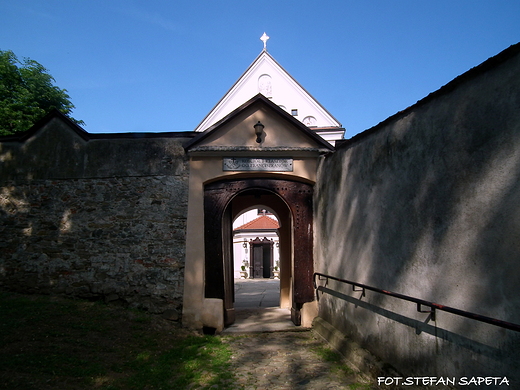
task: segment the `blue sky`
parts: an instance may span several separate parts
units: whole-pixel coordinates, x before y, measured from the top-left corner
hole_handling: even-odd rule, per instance
[[[345,127],[347,138],[375,125],[395,113],[406,108],[456,77],[520,40],[520,0],[469,1],[383,0],[324,0],[320,1],[264,0],[260,1],[180,0],[0,0],[0,50],[13,50],[18,57],[28,57],[39,62],[47,68],[59,87],[67,89],[75,108],[73,116],[86,122],[85,130],[92,133],[184,131],[193,130],[260,53],[263,45],[259,39],[264,31],[270,36],[267,47],[270,54]]]

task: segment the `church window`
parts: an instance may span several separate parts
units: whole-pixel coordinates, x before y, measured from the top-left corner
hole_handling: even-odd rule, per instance
[[[316,126],[316,118],[312,116],[308,116],[304,118],[302,122],[307,126],[310,127]]]
[[[272,85],[271,76],[267,74],[264,74],[259,77],[258,82],[258,91],[268,98],[272,98]]]
[[[292,109],[291,111],[291,115],[294,116],[298,116],[298,109]]]

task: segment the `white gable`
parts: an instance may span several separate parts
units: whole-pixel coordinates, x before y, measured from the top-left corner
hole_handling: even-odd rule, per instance
[[[271,55],[264,49],[246,71],[197,127],[195,131],[202,132],[253,97],[261,93],[310,128],[337,128],[340,135],[338,139],[342,137],[344,131],[338,121],[325,109],[293,78],[277,63]]]

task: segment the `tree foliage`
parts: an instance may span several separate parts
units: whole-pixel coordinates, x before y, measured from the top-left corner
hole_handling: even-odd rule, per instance
[[[61,89],[54,85],[55,80],[44,66],[33,60],[25,57],[21,62],[12,51],[0,51],[0,135],[8,135],[27,130],[35,123],[53,109],[57,109],[69,117],[74,107],[66,90]],[[81,121],[71,118],[75,124],[85,124]]]

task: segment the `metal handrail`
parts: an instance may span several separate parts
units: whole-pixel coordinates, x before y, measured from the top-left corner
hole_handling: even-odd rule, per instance
[[[515,331],[520,332],[520,325],[480,315],[475,313],[469,312],[443,305],[413,297],[385,290],[359,283],[316,272],[313,276],[313,282],[316,294],[320,291],[322,286],[318,286],[316,282],[317,277],[321,280],[327,280],[329,279],[352,285],[354,291],[362,291],[362,296],[365,296],[365,289],[411,302],[417,303],[417,311],[424,313],[431,313],[431,319],[435,322],[435,310],[439,310],[444,311],[461,316],[490,324]],[[430,311],[425,311],[421,310],[422,305],[430,308]],[[355,290],[356,287],[363,289],[361,290]]]

